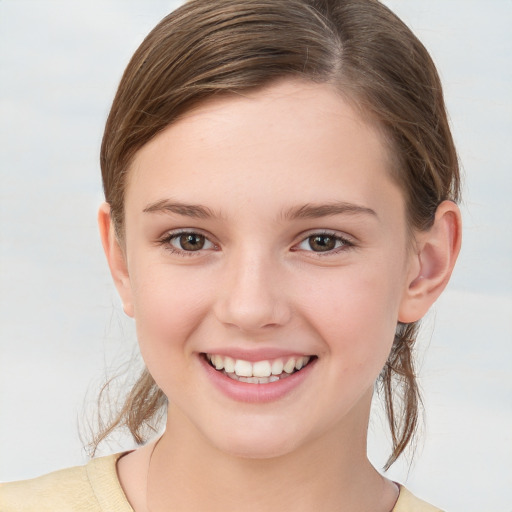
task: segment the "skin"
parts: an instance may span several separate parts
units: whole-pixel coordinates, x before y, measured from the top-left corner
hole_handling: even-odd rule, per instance
[[[460,215],[454,203],[441,203],[433,228],[411,239],[407,225],[403,193],[391,177],[389,151],[380,133],[330,86],[288,80],[243,96],[230,96],[208,101],[154,138],[138,152],[130,170],[125,199],[125,240],[120,242],[114,237],[107,204],[100,209],[100,228],[107,257],[127,314],[135,318],[141,353],[152,376],[170,400],[166,431],[150,459],[152,444],[123,457],[118,464],[119,478],[136,512],[165,510],[167,505],[176,510],[341,510],[390,512],[398,496],[397,487],[377,473],[366,457],[366,435],[373,385],[388,356],[398,321],[411,322],[422,317],[447,283],[460,246]],[[207,378],[201,353],[277,350],[315,356],[316,361],[305,379],[283,398],[265,403],[243,403],[225,395]],[[205,236],[203,250],[180,250],[179,237],[170,238],[178,229]],[[334,250],[318,253],[311,237],[327,233],[337,242]],[[192,209],[162,208],[163,204],[203,205],[207,216],[190,215]],[[309,208],[310,216],[297,216],[300,207],[342,205],[335,211]]]

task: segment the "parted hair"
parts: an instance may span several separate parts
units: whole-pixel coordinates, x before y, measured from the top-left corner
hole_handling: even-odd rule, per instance
[[[261,88],[279,79],[292,78],[331,84],[378,127],[386,140],[391,158],[390,173],[403,190],[410,230],[428,230],[432,225],[437,207],[444,200],[458,201],[460,188],[458,161],[448,122],[441,85],[434,63],[422,44],[405,24],[383,4],[376,0],[190,0],[162,20],[144,40],[131,59],[123,75],[107,120],[101,147],[100,159],[105,197],[110,206],[115,232],[122,244],[124,233],[124,192],[130,165],[137,151],[163,130],[197,105],[214,96]],[[393,446],[386,469],[400,456],[415,434],[421,402],[413,361],[413,351],[418,329],[417,323],[399,324],[389,358],[378,379],[377,388],[383,393]],[[137,443],[143,443],[150,428],[165,408],[167,400],[145,368],[115,415],[101,425],[91,444],[93,454],[100,442],[118,427],[127,427]]]

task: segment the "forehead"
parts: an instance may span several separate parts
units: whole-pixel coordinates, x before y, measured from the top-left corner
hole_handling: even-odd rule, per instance
[[[313,200],[331,201],[346,200],[363,203],[371,196],[378,196],[380,187],[392,185],[388,150],[380,131],[366,119],[330,85],[287,80],[262,89],[241,94],[231,94],[207,101],[186,114],[139,150],[131,167],[126,196],[127,202],[136,201],[140,204],[160,200],[167,195],[184,194],[195,198],[195,202],[207,200],[220,210],[236,197],[242,206],[245,199],[264,196],[268,204],[273,196],[280,203],[293,199],[306,202]]]

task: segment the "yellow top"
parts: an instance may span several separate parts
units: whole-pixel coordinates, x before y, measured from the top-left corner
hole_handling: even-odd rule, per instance
[[[85,466],[70,468],[54,472],[34,479],[4,484],[0,484],[0,512],[134,512],[126,498],[117,476],[116,463],[122,453],[90,460]],[[401,485],[400,496],[392,512],[441,512],[440,510],[415,497]]]

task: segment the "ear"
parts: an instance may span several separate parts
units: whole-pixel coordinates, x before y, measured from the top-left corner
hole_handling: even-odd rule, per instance
[[[460,211],[456,204],[451,201],[444,201],[437,208],[434,222],[431,228],[427,231],[416,233],[415,242],[407,285],[400,307],[398,321],[405,323],[411,323],[422,318],[447,285],[460,250],[461,240],[461,218]]]
[[[131,284],[128,271],[125,252],[116,235],[110,213],[110,204],[104,203],[99,207],[98,218],[98,224],[103,247],[113,279],[123,304],[123,308],[126,314],[131,317],[134,317]]]

